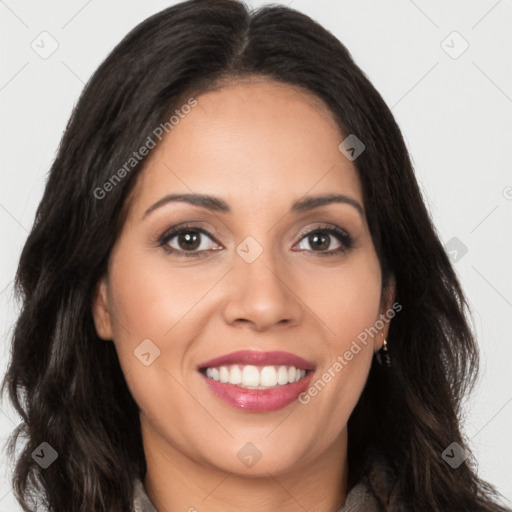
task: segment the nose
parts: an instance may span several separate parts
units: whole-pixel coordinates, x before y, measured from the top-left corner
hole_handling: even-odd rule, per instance
[[[258,258],[250,263],[237,255],[234,262],[234,267],[229,274],[229,280],[226,300],[222,311],[225,322],[230,325],[248,325],[257,332],[261,332],[278,325],[295,326],[300,324],[304,309],[301,302],[301,298],[294,292],[294,280],[289,268],[285,272],[283,261],[277,262],[275,257],[268,251],[264,251]]]

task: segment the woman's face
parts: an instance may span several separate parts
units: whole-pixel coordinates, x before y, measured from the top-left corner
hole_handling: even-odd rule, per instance
[[[94,306],[95,325],[101,338],[113,339],[129,388],[140,409],[145,451],[171,460],[184,459],[232,473],[258,475],[275,474],[345,453],[347,422],[367,379],[374,349],[381,345],[381,336],[362,336],[390,306],[382,298],[381,270],[366,221],[361,185],[355,167],[337,148],[344,138],[330,113],[320,101],[287,85],[252,79],[197,96],[197,103],[152,152],[130,199],[129,214],[111,255],[107,277],[100,283]],[[203,363],[239,351],[255,353],[286,352],[292,358],[244,359],[237,355],[229,361],[211,362],[206,376]],[[201,204],[170,200],[173,194],[209,196]],[[337,194],[341,200],[322,204],[310,199]]]

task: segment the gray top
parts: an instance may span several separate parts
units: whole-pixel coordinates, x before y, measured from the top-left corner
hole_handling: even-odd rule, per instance
[[[345,504],[336,512],[378,512],[378,505],[376,500],[370,492],[365,484],[359,483],[349,491]],[[135,485],[134,508],[135,512],[158,512],[157,510],[151,502],[146,492],[143,484],[140,480],[136,480]]]

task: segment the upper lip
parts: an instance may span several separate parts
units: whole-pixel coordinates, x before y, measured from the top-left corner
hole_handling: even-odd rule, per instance
[[[292,353],[280,351],[271,351],[265,352],[253,350],[241,350],[217,357],[199,364],[197,369],[204,369],[210,367],[216,367],[234,364],[247,364],[264,366],[267,365],[282,365],[293,366],[298,369],[313,370],[314,364]]]

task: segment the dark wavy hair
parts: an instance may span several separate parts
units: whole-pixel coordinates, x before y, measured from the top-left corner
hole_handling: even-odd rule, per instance
[[[287,7],[272,5],[251,11],[239,0],[187,0],[154,15],[133,29],[106,58],[87,84],[71,116],[47,180],[45,191],[20,259],[15,284],[22,308],[13,333],[11,360],[2,386],[22,420],[9,439],[8,452],[15,462],[12,481],[14,493],[26,512],[38,499],[52,512],[125,512],[132,509],[134,478],[144,479],[146,467],[140,429],[139,412],[124,379],[113,343],[97,338],[90,307],[96,285],[106,271],[109,256],[126,215],[127,198],[145,162],[144,158],[101,199],[96,193],[186,98],[219,88],[239,78],[256,76],[299,87],[321,99],[332,112],[343,135],[356,134],[367,148],[354,163],[362,184],[368,223],[385,280],[393,275],[401,311],[391,322],[388,343],[394,366],[388,370],[373,362],[364,391],[348,422],[349,487],[364,478],[384,511],[505,511],[498,503],[498,491],[478,478],[472,456],[455,470],[442,459],[442,452],[454,441],[471,453],[461,430],[462,400],[476,381],[479,353],[469,323],[469,310],[460,285],[423,202],[403,137],[388,107],[340,41],[311,18]],[[44,441],[58,452],[58,461],[43,470],[30,455]],[[15,458],[15,452],[20,436],[26,443]]]

